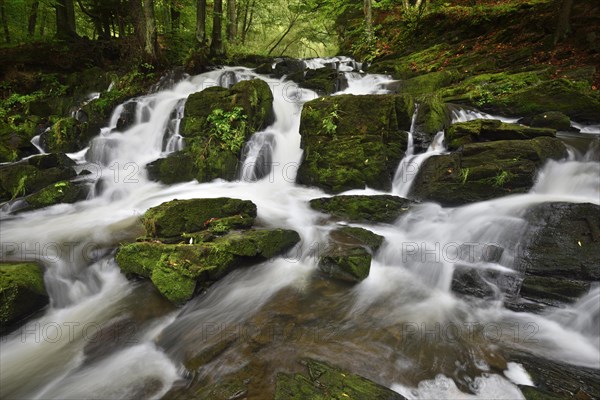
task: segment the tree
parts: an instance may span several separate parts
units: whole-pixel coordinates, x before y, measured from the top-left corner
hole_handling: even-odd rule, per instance
[[[58,39],[65,40],[70,40],[78,37],[76,32],[75,15],[74,5],[73,0],[57,0],[54,6],[56,11],[56,35]]]
[[[196,21],[196,39],[200,47],[203,48],[206,46],[206,0],[197,0]]]
[[[39,1],[35,0],[34,0],[31,5],[31,10],[29,15],[28,26],[28,35],[32,38],[35,34],[35,29],[37,21],[38,10],[39,6]]]
[[[138,42],[146,59],[152,63],[158,59],[158,48],[156,26],[154,8],[154,0],[130,0],[130,8],[134,23],[135,33]]]
[[[237,35],[236,8],[236,0],[227,0],[227,39],[230,41],[234,41]]]
[[[561,3],[561,7],[559,12],[557,26],[554,37],[554,45],[565,39],[570,32],[570,17],[573,6],[573,0],[563,0]]]
[[[363,9],[365,17],[365,31],[367,39],[367,43],[370,44],[373,42],[373,34],[372,11],[372,0],[364,0],[364,4]]]
[[[221,56],[224,54],[224,50],[222,38],[222,0],[214,0],[213,20],[212,39],[210,48],[210,52],[211,56]]]
[[[0,18],[2,21],[3,28],[5,40],[6,43],[10,43],[11,39],[10,38],[10,34],[7,15],[4,0],[0,0]]]

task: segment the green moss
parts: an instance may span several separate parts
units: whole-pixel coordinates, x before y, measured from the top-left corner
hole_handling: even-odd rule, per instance
[[[359,400],[384,399],[389,400],[404,400],[403,396],[387,388],[367,379],[319,361],[309,359],[304,361],[306,367],[303,374],[296,374],[290,375],[283,373],[278,373],[276,379],[275,400],[309,399],[318,400],[329,400],[333,399],[340,400],[350,399]]]
[[[407,211],[412,203],[408,200],[399,197],[388,195],[362,196],[357,195],[355,196],[336,196],[329,198],[324,198],[314,199],[310,201],[310,206],[314,209],[331,215],[338,218],[352,222],[375,222],[392,223]]]
[[[143,222],[148,236],[166,238],[180,236],[184,233],[190,233],[205,230],[215,223],[224,218],[235,217],[234,219],[228,219],[222,222],[230,227],[246,227],[251,226],[256,216],[256,207],[252,202],[237,199],[223,198],[208,199],[174,200],[149,209],[144,215]]]
[[[365,246],[375,253],[383,243],[384,237],[376,234],[366,229],[362,228],[346,226],[332,231],[330,235],[332,240],[346,244],[356,244]]]
[[[345,249],[341,251],[332,251],[322,257],[319,262],[319,267],[321,271],[331,278],[351,282],[359,282],[367,278],[369,274],[371,261],[371,255],[363,246],[350,249]]]
[[[24,198],[29,205],[23,210],[37,209],[61,203],[73,203],[84,199],[87,195],[85,188],[81,185],[76,184],[68,181],[60,181]]]
[[[187,276],[165,264],[165,263],[161,258],[161,261],[153,270],[150,278],[152,282],[162,295],[175,304],[183,304],[193,296],[197,282],[192,278]]]
[[[44,285],[43,274],[38,265],[31,263],[24,263],[8,264],[0,263],[0,322],[3,324],[10,324],[32,312],[47,303],[47,294]]]

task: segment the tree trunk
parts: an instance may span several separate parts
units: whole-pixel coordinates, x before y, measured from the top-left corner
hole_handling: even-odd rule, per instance
[[[370,44],[373,42],[373,37],[372,14],[372,0],[364,0],[364,6],[365,26],[365,30],[367,39],[367,43]]]
[[[28,22],[28,35],[32,38],[35,34],[35,29],[37,22],[37,18],[39,5],[39,1],[35,0],[36,1],[33,1],[31,5],[31,9]]]
[[[5,40],[6,43],[10,43],[11,39],[10,38],[10,33],[8,23],[8,19],[6,14],[6,10],[4,0],[0,0],[0,18],[2,21],[3,28]]]
[[[224,50],[222,38],[222,0],[214,0],[213,21],[212,39],[210,48],[210,52],[211,56],[221,56],[224,54]]]
[[[286,30],[279,39],[270,49],[268,53],[269,57],[270,56],[272,52],[276,49],[286,36],[290,33],[294,26],[299,16],[297,13],[291,21],[287,29]]]
[[[206,0],[197,0],[196,28],[196,39],[200,47],[202,48],[206,47]]]
[[[181,13],[180,9],[175,4],[174,0],[171,0],[170,10],[171,24],[171,28],[173,32],[177,32],[179,30]]]
[[[157,61],[158,48],[156,26],[155,14],[154,9],[154,0],[143,0],[143,9],[145,25],[144,40],[144,54],[148,57],[150,61]]]
[[[39,34],[41,38],[45,35],[45,31],[47,18],[48,12],[46,6],[42,2],[41,17],[39,29]]]
[[[62,40],[69,40],[77,37],[75,22],[75,16],[73,0],[57,0],[55,4],[56,14],[56,37]]]
[[[245,44],[247,34],[249,31],[252,24],[254,13],[254,9],[256,0],[252,0],[252,1],[248,7],[248,4],[250,0],[248,0],[245,11],[243,24],[242,35],[242,44]]]
[[[230,42],[235,40],[237,35],[236,14],[236,0],[227,0],[227,38]]]
[[[573,0],[563,0],[561,4],[561,8],[559,13],[557,25],[554,38],[554,46],[560,42],[565,39],[570,32],[570,18],[571,12],[573,5]]]

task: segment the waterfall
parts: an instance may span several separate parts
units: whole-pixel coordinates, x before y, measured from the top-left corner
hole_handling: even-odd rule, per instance
[[[530,206],[553,201],[600,203],[598,183],[600,164],[591,156],[549,162],[542,168],[531,192],[453,208],[425,202],[413,206],[403,217],[391,224],[357,224],[385,237],[385,242],[374,256],[368,278],[353,288],[321,279],[316,274],[320,248],[326,245],[329,232],[345,222],[327,221],[307,204],[311,199],[329,196],[321,190],[294,184],[302,155],[299,130],[302,105],[318,96],[313,92],[241,67],[226,67],[182,80],[116,107],[107,125],[84,151],[69,155],[78,162],[77,169],[88,169],[97,181],[95,193],[87,201],[59,205],[16,215],[2,215],[2,234],[17,251],[9,253],[2,246],[2,260],[41,262],[51,305],[0,341],[0,398],[161,398],[175,384],[185,387],[186,372],[182,364],[189,355],[207,351],[215,356],[193,374],[217,383],[250,363],[248,357],[275,368],[296,361],[290,354],[315,355],[383,376],[392,383],[412,370],[425,372],[409,385],[394,385],[395,390],[452,398],[464,395],[466,385],[480,397],[517,398],[522,394],[512,382],[488,370],[481,341],[465,340],[450,345],[424,340],[406,344],[397,329],[405,324],[482,321],[500,323],[535,321],[544,330],[530,350],[541,357],[563,357],[565,362],[595,367],[600,351],[597,345],[598,289],[594,289],[576,304],[553,314],[515,313],[498,306],[503,290],[490,302],[471,303],[453,296],[450,287],[455,268],[499,271],[511,278],[520,273],[514,266],[520,240],[528,225],[524,217]],[[303,239],[293,254],[232,272],[179,310],[167,304],[145,283],[126,280],[114,262],[114,249],[122,242],[136,240],[140,216],[148,209],[171,199],[230,197],[251,200],[256,204],[260,227],[295,229]],[[237,181],[189,182],[169,186],[147,180],[144,165],[186,145],[178,131],[187,96],[217,84],[225,87],[246,79],[264,79],[273,92],[274,122],[247,140]],[[347,57],[305,60],[308,68],[334,68],[347,77],[349,87],[335,94],[384,94],[391,77],[359,73],[360,65]],[[406,155],[398,166],[391,194],[408,196],[418,169],[427,158],[446,152],[440,131],[424,154],[414,154],[415,110]],[[286,340],[271,336],[263,341],[240,334],[232,343],[206,338],[206,327],[238,327],[250,324],[277,332],[290,327],[312,329],[309,335]],[[93,332],[111,332],[123,322],[136,328],[129,341],[115,343],[103,335],[91,340]],[[493,117],[474,111],[454,110],[453,121]],[[116,129],[127,108],[135,112],[129,127]],[[488,257],[495,247],[504,249],[500,257]],[[354,190],[352,194],[373,195],[373,190]],[[333,325],[330,338],[317,335]],[[463,386],[451,386],[460,379]]]

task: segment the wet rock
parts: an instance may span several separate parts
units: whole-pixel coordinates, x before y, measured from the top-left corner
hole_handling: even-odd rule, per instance
[[[166,238],[181,237],[182,234],[202,231],[207,229],[214,230],[224,233],[232,229],[248,228],[253,225],[257,210],[255,204],[250,201],[227,198],[213,198],[207,199],[173,200],[152,208],[145,213],[143,220],[147,236],[155,238]]]
[[[334,217],[351,222],[369,222],[392,223],[402,215],[408,211],[413,202],[396,196],[386,195],[363,196],[359,195],[353,195],[351,196],[336,196],[328,198],[321,198],[310,200],[310,206],[314,209],[329,214]]]
[[[521,252],[517,267],[525,273],[520,295],[528,299],[548,304],[556,304],[562,302],[572,302],[588,291],[591,284],[600,280],[600,264],[597,259],[600,252],[600,206],[587,203],[582,204],[562,203],[546,203],[534,207],[528,213],[526,217],[530,224],[528,239]]]
[[[548,137],[539,137],[529,140],[502,140],[479,143],[467,143],[458,152],[430,157],[421,166],[410,193],[415,199],[434,201],[446,206],[455,206],[473,202],[486,200],[510,194],[527,192],[533,186],[537,172],[548,159],[560,159],[566,157],[566,148],[559,139]]]
[[[298,72],[288,76],[287,78],[299,84],[303,88],[310,89],[323,96],[332,94],[341,89],[339,84],[340,74],[335,69],[323,68],[319,69],[310,69],[305,72]]]
[[[399,161],[403,158],[407,143],[407,131],[410,127],[414,106],[410,98],[398,95],[342,95],[316,99],[305,104],[302,113],[300,131],[302,137],[301,146],[304,150],[302,163],[298,171],[297,182],[306,185],[316,186],[329,192],[336,193],[351,189],[361,189],[366,186],[382,190],[389,190]]]
[[[339,369],[322,362],[310,359],[305,361],[306,368],[304,373],[289,374],[279,373],[276,378],[275,400],[304,399],[344,399],[369,400],[373,399],[390,400],[402,400],[406,398],[387,388],[365,378]]]
[[[288,75],[300,72],[304,72],[305,68],[306,68],[304,63],[302,60],[294,59],[290,59],[286,58],[281,60],[275,60],[276,62],[275,66],[272,73],[274,77],[279,78],[283,77],[284,75]]]
[[[504,123],[498,120],[482,120],[480,119],[471,121],[452,124],[446,131],[445,138],[447,145],[450,150],[455,150],[468,143],[496,141],[501,140],[524,140],[547,136],[548,137],[555,137],[555,130],[546,128],[532,128],[517,124]]]
[[[181,304],[193,297],[197,285],[206,286],[223,276],[235,268],[260,262],[282,253],[294,246],[301,239],[295,231],[277,229],[275,230],[253,230],[230,233],[199,244],[164,244],[156,241],[134,243],[121,246],[116,254],[116,261],[121,269],[126,273],[140,276],[150,279],[159,292],[174,304]]]
[[[353,227],[345,226],[347,227],[342,227],[335,230],[330,233],[330,247],[352,246],[356,246],[356,245],[365,247],[374,252],[380,248],[384,241],[384,237],[376,234],[364,228]]]
[[[272,122],[273,114],[272,104],[273,96],[267,83],[261,80],[256,79],[240,82],[232,86],[230,90],[220,87],[211,87],[189,96],[185,106],[184,117],[181,122],[180,134],[185,138],[186,146],[182,151],[150,164],[150,172],[152,179],[170,183],[188,181],[192,176],[202,183],[218,178],[231,180],[237,176],[243,146],[253,133],[262,129]]]
[[[524,118],[518,122],[532,126],[532,127],[549,128],[562,131],[567,131],[571,130],[571,123],[570,118],[566,115],[560,112],[556,111],[549,111],[544,113],[536,115],[530,118]]]
[[[117,121],[116,125],[116,129],[122,132],[130,128],[135,122],[136,112],[137,106],[137,102],[133,101],[129,101],[123,105],[123,109]]]
[[[91,132],[87,129],[88,123],[83,123],[71,117],[62,118],[57,121],[47,130],[40,135],[40,146],[49,152],[63,152],[68,153],[77,151],[87,146],[89,142],[96,134],[96,132]]]
[[[62,181],[44,188],[39,191],[24,198],[26,205],[22,208],[18,210],[19,212],[42,208],[61,203],[73,203],[86,199],[88,192],[87,187],[84,185],[67,181]]]
[[[56,182],[67,180],[77,176],[72,167],[75,163],[63,153],[51,154],[39,155],[17,163],[4,165],[0,166],[0,201],[4,201],[31,194],[36,192]]]
[[[44,285],[43,272],[37,264],[33,263],[0,263],[0,324],[4,330],[9,325],[31,314],[48,304],[48,297]]]
[[[356,283],[361,281],[367,278],[369,274],[371,261],[371,253],[366,249],[362,247],[353,247],[349,248],[331,250],[321,257],[319,261],[319,269],[328,277],[333,279]]]

